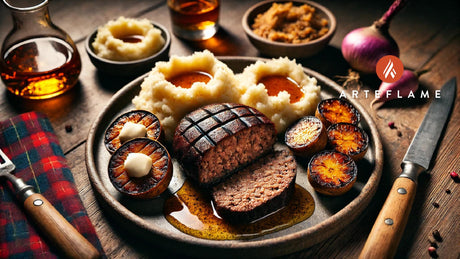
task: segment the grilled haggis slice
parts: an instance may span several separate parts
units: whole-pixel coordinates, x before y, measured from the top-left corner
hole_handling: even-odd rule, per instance
[[[295,186],[296,170],[296,163],[292,154],[286,150],[271,153],[257,160],[253,163],[212,188],[212,196],[215,208],[219,215],[229,221],[240,223],[253,221],[285,206],[293,194]]]
[[[120,134],[125,126],[128,122],[135,124],[142,125],[145,129],[145,136],[136,136],[139,137],[145,137],[149,138],[153,140],[159,140],[162,134],[162,130],[160,122],[158,118],[153,114],[147,111],[141,110],[133,110],[125,113],[116,118],[107,129],[105,133],[104,139],[104,143],[108,151],[112,154],[117,149],[123,144],[120,138]]]
[[[209,186],[220,181],[238,169],[248,164],[257,158],[271,150],[276,140],[276,133],[275,126],[265,115],[253,108],[244,105],[228,103],[212,104],[198,109],[185,116],[176,128],[173,143],[174,153],[188,176],[203,186]]]

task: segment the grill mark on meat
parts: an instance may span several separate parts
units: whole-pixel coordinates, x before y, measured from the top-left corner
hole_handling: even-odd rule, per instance
[[[204,108],[202,110],[206,112],[209,116],[196,120],[187,115],[185,118],[190,124],[182,133],[185,139],[189,144],[192,147],[201,155],[204,155],[204,153],[196,148],[195,145],[201,138],[205,138],[212,146],[216,146],[217,143],[211,138],[209,137],[209,133],[217,128],[222,127],[228,134],[232,135],[235,133],[226,127],[226,126],[231,123],[235,120],[238,120],[244,124],[247,129],[254,124],[250,125],[247,121],[243,120],[246,117],[258,118],[258,122],[263,123],[263,120],[261,119],[259,114],[255,114],[250,107],[242,105],[232,107],[227,104],[224,104],[225,109],[222,109],[215,113]],[[202,128],[199,124],[210,118],[214,119],[217,122],[216,125],[208,129],[207,131]],[[228,111],[230,111],[235,117],[231,118],[230,120],[225,122],[218,119],[216,115]],[[185,133],[190,130],[192,127],[200,132],[200,137],[196,138],[192,140],[188,139]],[[250,113],[239,114],[235,113],[234,109],[243,108],[244,111],[248,111]]]
[[[189,138],[185,138],[189,143],[192,147],[195,147],[196,142],[197,142],[202,138],[206,138],[206,139],[212,146],[216,146],[216,144],[208,135],[206,131],[205,131],[200,127],[193,121],[189,118],[185,118],[191,122],[195,129],[197,129],[201,134],[202,135],[198,138],[197,138],[191,142],[187,139]],[[200,150],[196,150],[202,155],[203,154]]]
[[[203,185],[210,185],[220,181],[234,173],[234,171],[271,150],[273,145],[276,140],[276,131],[272,122],[264,115],[255,109],[241,104],[224,103],[209,105],[194,111],[184,117],[176,129],[173,146],[176,156],[187,174]]]

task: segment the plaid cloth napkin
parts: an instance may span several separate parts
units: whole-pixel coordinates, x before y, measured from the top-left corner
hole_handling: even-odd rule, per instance
[[[4,121],[0,122],[0,147],[16,166],[15,175],[23,179],[27,184],[32,185],[37,193],[41,193],[81,234],[103,254],[102,247],[79,196],[71,172],[67,166],[63,152],[60,147],[56,136],[48,119],[42,114],[34,112],[29,112]],[[22,206],[16,199],[12,191],[11,185],[4,179],[0,179],[0,258],[57,258],[62,256],[58,249],[46,241],[30,220],[24,213]]]

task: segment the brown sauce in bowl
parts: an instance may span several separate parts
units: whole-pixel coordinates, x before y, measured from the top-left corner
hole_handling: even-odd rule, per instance
[[[313,214],[315,206],[313,198],[309,192],[300,186],[296,185],[293,197],[285,207],[275,212],[253,222],[239,225],[231,224],[220,217],[215,210],[209,197],[205,193],[201,192],[193,185],[190,182],[186,181],[180,190],[165,201],[164,208],[164,213],[168,222],[181,231],[187,234],[204,239],[219,240],[250,239],[284,229],[305,220]]]
[[[295,103],[299,101],[304,95],[300,88],[299,84],[289,77],[274,75],[265,76],[260,79],[258,83],[262,83],[265,87],[269,96],[277,96],[279,92],[283,91],[287,91],[290,95],[290,103]]]
[[[179,74],[167,80],[170,82],[174,85],[178,87],[185,88],[189,88],[194,84],[192,83],[199,82],[208,83],[212,78],[212,76],[208,73],[201,71],[190,71],[192,72],[188,72],[180,74]]]

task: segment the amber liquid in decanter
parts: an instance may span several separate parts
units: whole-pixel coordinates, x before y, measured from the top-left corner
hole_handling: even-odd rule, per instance
[[[42,37],[26,40],[14,45],[5,52],[4,57],[4,62],[1,63],[1,77],[7,88],[16,95],[36,99],[40,99],[49,98],[58,95],[72,87],[76,82],[81,71],[81,62],[78,52],[75,52],[69,44],[61,39],[53,37]]]

